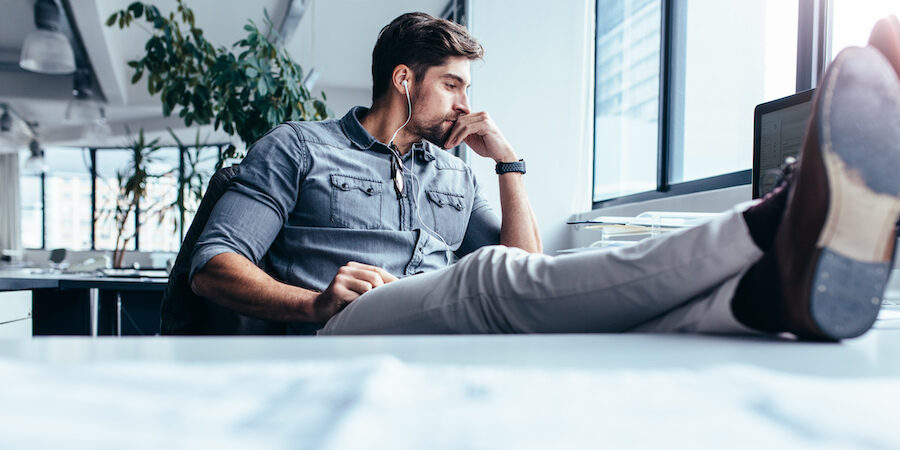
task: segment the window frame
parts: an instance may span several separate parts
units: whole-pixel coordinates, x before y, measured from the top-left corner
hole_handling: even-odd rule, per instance
[[[91,237],[89,251],[110,251],[114,250],[104,248],[98,249],[96,245],[97,231],[97,151],[112,150],[122,150],[122,147],[59,147],[78,151],[89,150],[90,164],[89,170],[91,178]],[[39,176],[40,180],[41,200],[41,247],[35,248],[28,248],[28,250],[47,250],[46,231],[47,216],[46,211],[46,173],[42,172]],[[134,248],[128,251],[142,251],[140,247],[140,208],[138,207],[134,215],[135,231]],[[180,178],[184,178],[185,168],[185,159],[184,152],[195,150],[195,146],[182,147],[172,146],[179,149],[179,164],[178,171]],[[186,210],[179,208],[178,214],[181,219],[179,226],[179,240],[183,240],[188,228],[184,222]],[[200,148],[210,148],[214,147],[218,149],[218,156],[221,161],[225,146],[230,145],[226,143],[205,144]]]
[[[671,113],[684,101],[673,87],[678,82],[679,66],[685,63],[684,58],[676,53],[683,47],[685,36],[683,32],[687,6],[686,0],[660,0],[661,13],[660,34],[660,75],[658,124],[657,181],[655,190],[624,195],[596,201],[593,196],[596,181],[596,139],[593,146],[591,196],[593,210],[613,206],[751,184],[752,180],[752,169],[747,169],[684,182],[672,183],[674,169],[683,162],[682,148],[673,144],[683,136],[683,116]],[[796,93],[816,87],[816,82],[823,73],[830,54],[830,41],[832,0],[799,0],[796,83]],[[594,63],[599,36],[595,26],[594,39]],[[596,120],[592,120],[592,133],[596,136]],[[593,70],[594,87],[597,83],[597,71]],[[595,15],[600,13],[598,0],[595,4]],[[595,117],[596,98],[591,113]]]

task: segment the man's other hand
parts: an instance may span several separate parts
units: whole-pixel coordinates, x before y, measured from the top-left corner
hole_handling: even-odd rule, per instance
[[[361,295],[375,288],[397,280],[397,278],[382,268],[352,261],[341,267],[327,289],[316,298],[314,306],[318,323],[323,323],[339,312]]]
[[[464,141],[478,155],[500,162],[514,162],[518,160],[512,147],[487,112],[478,112],[459,116],[450,132],[445,144],[445,148],[452,148]]]

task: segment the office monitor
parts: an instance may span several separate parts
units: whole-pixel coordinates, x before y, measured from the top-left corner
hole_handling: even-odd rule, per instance
[[[799,157],[811,111],[814,89],[812,89],[758,105],[754,113],[754,136],[752,178],[752,193],[754,199],[763,196],[774,188],[778,179],[777,170],[787,157]]]

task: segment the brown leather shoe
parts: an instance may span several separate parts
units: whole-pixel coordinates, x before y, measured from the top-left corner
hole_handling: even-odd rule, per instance
[[[896,74],[900,78],[900,21],[896,16],[892,15],[878,21],[874,27],[871,33],[868,41],[869,45],[877,49],[886,57],[893,67]]]
[[[836,340],[858,336],[870,329],[879,311],[886,282],[890,272],[895,238],[894,227],[900,214],[900,85],[895,72],[878,50],[868,47],[846,49],[839,54],[827,71],[818,89],[795,181],[774,246],[781,288],[782,321],[786,330],[806,339]]]

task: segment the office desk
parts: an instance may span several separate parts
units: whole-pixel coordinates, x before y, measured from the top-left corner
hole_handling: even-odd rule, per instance
[[[90,335],[96,337],[99,329],[99,306],[100,290],[106,290],[118,292],[125,291],[164,291],[168,280],[164,278],[139,278],[101,277],[91,274],[75,274],[40,272],[26,269],[10,270],[0,270],[0,291],[53,289],[66,290],[86,289],[89,294],[89,313]],[[117,295],[116,314],[116,332],[121,334],[121,296]]]
[[[894,425],[900,411],[900,330],[877,329],[860,338],[837,344],[802,343],[760,338],[681,335],[576,335],[233,338],[37,338],[26,341],[0,341],[0,383],[9,386],[0,413],[7,418],[4,445],[40,448],[153,447],[302,448],[833,448],[899,448],[900,437]],[[78,430],[75,436],[46,430],[49,423],[57,430]]]

